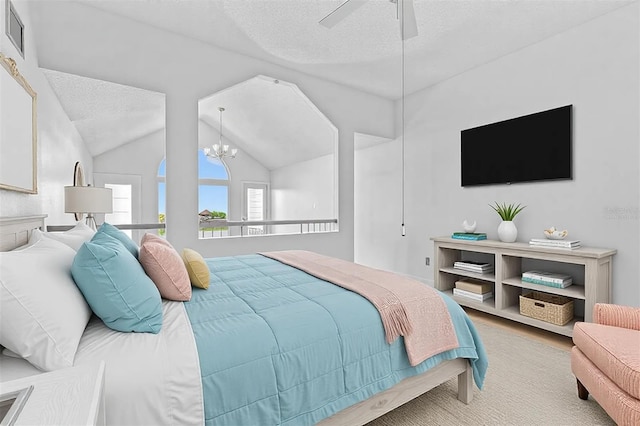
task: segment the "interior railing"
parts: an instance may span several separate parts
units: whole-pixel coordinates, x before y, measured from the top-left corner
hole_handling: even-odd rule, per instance
[[[337,231],[338,219],[316,219],[294,220],[271,220],[249,221],[231,221],[224,219],[200,220],[200,238],[218,238],[232,236],[240,236],[240,237],[261,235],[318,233],[323,232],[332,232]]]
[[[242,237],[249,236],[283,234],[299,234],[329,232],[337,231],[338,219],[316,219],[294,220],[273,220],[251,221],[231,221],[224,219],[213,219],[209,220],[200,220],[199,226],[201,238],[218,238],[232,236],[238,236]],[[114,226],[122,230],[154,230],[152,229],[164,230],[166,227],[165,223],[145,223],[143,224],[118,224]],[[66,231],[72,229],[75,225],[48,225],[46,231],[53,232]]]
[[[113,225],[117,228],[121,230],[140,230],[161,229],[165,229],[166,227],[165,223],[149,223],[145,224],[121,224]],[[73,228],[76,225],[49,225],[46,227],[48,232],[56,232],[67,231]]]

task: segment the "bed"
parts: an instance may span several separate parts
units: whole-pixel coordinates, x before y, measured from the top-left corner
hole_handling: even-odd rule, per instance
[[[458,399],[467,404],[472,400],[474,379],[481,388],[487,366],[486,353],[472,323],[456,302],[442,295],[455,326],[459,347],[436,355],[415,366],[409,364],[402,337],[387,345],[379,313],[367,300],[354,293],[261,255],[252,255],[206,259],[211,272],[211,284],[208,290],[194,288],[190,302],[162,301],[163,324],[159,334],[123,333],[107,328],[99,318],[92,316],[82,334],[73,361],[73,366],[106,361],[105,389],[107,424],[320,424],[324,425],[365,424],[446,381],[458,378]],[[0,219],[1,251],[26,245],[31,229],[43,228],[44,216]],[[4,349],[0,364],[2,380],[41,373],[23,359],[13,357]]]

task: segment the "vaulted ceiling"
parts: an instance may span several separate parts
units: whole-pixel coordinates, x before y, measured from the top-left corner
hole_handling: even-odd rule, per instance
[[[220,128],[220,122],[223,122],[223,136],[244,152],[248,152],[268,169],[272,170],[334,153],[338,138],[337,130],[296,85],[266,76],[257,76],[199,101],[199,118],[217,132]],[[226,108],[221,119],[218,107]],[[209,146],[218,140],[204,141]]]
[[[107,12],[249,56],[257,58],[390,99],[396,99],[406,95],[567,30],[630,3],[635,0],[413,0],[418,34],[402,43],[396,12],[396,5],[388,0],[369,0],[331,29],[318,24],[319,20],[343,2],[332,0],[150,0],[146,1],[80,0],[28,0],[38,28],[37,37],[56,37],[49,29],[50,23],[58,19],[73,19],[74,8],[79,3],[91,6],[98,13]],[[96,145],[91,152],[101,152],[105,145],[97,140],[101,133],[99,126],[109,122],[110,117],[98,116],[102,108],[88,109],[74,103],[82,99],[82,91],[100,90],[103,98],[108,97],[107,86],[91,88],[84,84],[64,83],[61,76],[49,71],[46,75],[59,95],[64,108],[74,116],[81,133],[96,135]],[[135,111],[127,110],[125,116],[138,118],[131,127],[131,137],[149,131],[158,126],[157,118],[149,115],[149,103],[159,99],[155,96],[136,100],[136,90],[118,88],[112,96],[122,97],[122,89]],[[252,141],[251,137],[237,134],[238,139]],[[87,117],[92,110],[97,116]]]
[[[78,131],[92,156],[96,156],[134,140],[161,130],[165,128],[165,98],[164,94],[53,70],[41,69],[56,94],[67,115]]]

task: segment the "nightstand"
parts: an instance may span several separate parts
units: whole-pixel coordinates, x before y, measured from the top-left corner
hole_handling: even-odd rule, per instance
[[[105,425],[104,395],[103,391],[105,364],[102,362],[96,365],[83,365],[0,383],[0,396],[33,387],[15,421],[14,425]],[[3,424],[9,420],[4,418]]]

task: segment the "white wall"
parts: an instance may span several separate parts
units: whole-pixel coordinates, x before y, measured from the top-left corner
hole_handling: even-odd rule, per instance
[[[25,59],[22,58],[6,34],[5,22],[5,1],[0,8],[0,51],[16,61],[18,69],[37,93],[37,123],[38,127],[37,164],[37,183],[38,193],[33,195],[0,189],[0,216],[13,216],[33,214],[48,214],[47,224],[69,224],[75,222],[73,214],[64,214],[64,185],[73,185],[73,174],[76,161],[80,161],[84,169],[85,183],[91,183],[92,169],[92,159],[78,133],[64,112],[44,75],[39,69],[36,55],[38,46],[33,43],[32,22],[28,7],[22,1],[13,3],[25,27]]]
[[[433,245],[428,237],[448,235],[460,229],[464,219],[477,220],[479,232],[487,232],[489,238],[497,239],[498,217],[488,205],[494,201],[518,202],[528,206],[515,220],[519,230],[518,241],[542,236],[542,230],[550,226],[569,230],[571,237],[582,240],[584,245],[617,249],[613,271],[613,302],[640,306],[639,264],[640,252],[639,89],[639,7],[637,2],[526,48],[469,71],[408,97],[406,101],[406,214],[407,236],[400,240],[390,236],[375,247],[385,254],[356,253],[356,260],[371,264],[381,257],[388,258],[387,268],[432,281],[433,268],[425,266],[425,256],[433,256]],[[574,104],[573,180],[466,188],[460,187],[460,130],[559,106]],[[376,215],[359,215],[357,221],[368,221],[367,228],[372,230],[396,226],[400,219]],[[389,164],[388,174],[399,177],[400,171],[397,165]],[[366,179],[367,168],[359,170],[366,174],[357,178]],[[359,240],[355,247],[364,246]]]
[[[293,248],[308,249],[348,259],[353,259],[353,133],[357,131],[389,137],[394,134],[393,102],[265,62],[220,49],[80,4],[74,4],[75,11],[61,15],[54,2],[41,2],[42,18],[54,23],[61,21],[55,31],[57,37],[47,39],[41,47],[41,66],[160,92],[166,94],[167,184],[167,236],[178,249],[188,246],[207,256]],[[280,236],[211,240],[197,240],[198,220],[192,214],[197,208],[197,171],[194,165],[198,139],[198,99],[260,74],[295,83],[339,130],[339,209],[340,232],[300,236]]]
[[[335,155],[327,155],[281,168],[271,170],[271,211],[273,220],[300,219],[333,219],[337,217],[335,186]],[[277,227],[278,232],[299,232],[300,225],[283,225]]]
[[[401,234],[401,145],[398,139],[355,151],[354,166],[354,202],[355,206],[354,257],[355,261],[381,269],[395,271],[405,271],[408,265],[402,261],[408,258],[406,252],[407,246]]]
[[[94,173],[100,173],[122,175],[135,175],[140,176],[141,184],[141,223],[157,223],[158,219],[158,182],[157,178],[158,168],[165,155],[165,131],[162,129],[131,142],[127,143],[94,157]]]

